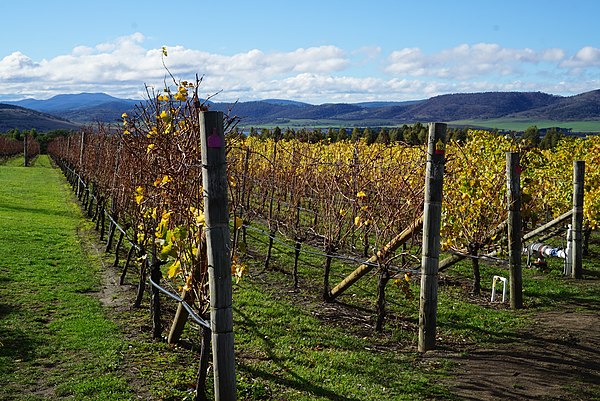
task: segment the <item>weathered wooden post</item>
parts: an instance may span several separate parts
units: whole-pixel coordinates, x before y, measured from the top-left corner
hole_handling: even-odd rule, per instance
[[[81,172],[83,164],[84,151],[85,141],[85,133],[83,130],[81,133],[80,149],[79,158],[79,171]]]
[[[24,136],[24,167],[28,167],[29,166],[28,143],[28,136],[26,133]]]
[[[140,266],[140,269],[138,285],[135,301],[133,306],[136,308],[139,308],[143,299],[143,295],[145,290],[148,264],[148,256],[144,250],[140,250],[140,256],[144,255],[144,257]]]
[[[204,195],[205,228],[207,244],[207,250],[210,296],[210,308],[213,360],[215,400],[220,401],[236,400],[235,360],[232,309],[232,289],[230,247],[230,235],[228,206],[226,160],[223,118],[223,112],[209,111],[200,113],[200,127],[202,162],[202,176]]]
[[[573,161],[573,210],[571,232],[571,246],[572,254],[567,256],[571,258],[571,273],[573,278],[577,279],[581,279],[583,275],[582,259],[583,255],[582,245],[583,233],[583,214],[584,192],[585,161]]]
[[[428,144],[428,153],[426,169],[423,226],[423,236],[421,274],[418,351],[423,352],[435,348],[437,317],[438,268],[439,262],[441,217],[443,186],[443,179],[445,159],[445,138],[447,125],[443,123],[431,123],[429,127]]]
[[[179,340],[183,332],[189,316],[189,312],[188,312],[181,302],[178,305],[167,339],[168,344],[176,344]],[[194,298],[192,292],[184,290],[181,296],[182,300],[188,304],[192,304]]]
[[[160,294],[160,290],[155,285],[151,285],[151,306],[152,328],[152,335],[153,339],[160,339],[162,332],[161,315]],[[153,245],[151,255],[150,276],[153,282],[157,285],[161,285],[162,273],[160,268],[161,262],[156,254],[157,252],[156,245]]]
[[[521,221],[521,202],[520,179],[521,168],[520,165],[520,155],[518,152],[512,153],[506,153],[507,194],[508,202],[508,231],[509,265],[510,297],[510,304],[512,309],[519,309],[523,307],[522,283],[522,269],[521,260],[522,254]]]

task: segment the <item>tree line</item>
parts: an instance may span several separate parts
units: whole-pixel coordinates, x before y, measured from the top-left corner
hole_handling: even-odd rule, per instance
[[[283,130],[278,126],[272,129],[266,128],[258,128],[252,127],[246,132],[239,129],[234,130],[232,135],[291,140],[296,139],[302,142],[315,143],[323,141],[334,142],[345,140],[349,140],[353,141],[364,140],[367,144],[378,143],[388,143],[403,142],[410,145],[418,145],[423,144],[427,141],[428,125],[419,122],[412,125],[405,124],[400,127],[373,127],[335,128],[331,127],[326,129],[320,128],[307,128],[305,127],[296,129],[288,127]],[[467,137],[468,128],[454,128],[449,130],[450,138],[459,141],[464,141]]]
[[[237,128],[230,134],[237,136],[246,136],[270,139],[283,139],[288,140],[295,139],[303,142],[316,143],[325,141],[331,143],[345,140],[356,141],[362,140],[369,144],[378,143],[389,144],[401,142],[410,145],[424,145],[427,139],[428,125],[418,122],[412,125],[405,124],[399,127],[327,128],[292,128],[288,127],[284,129],[277,127],[271,129],[267,128],[259,128],[251,127],[248,132]],[[554,127],[542,131],[535,126],[531,126],[524,132],[492,130],[494,134],[508,135],[514,138],[529,142],[531,146],[543,149],[553,149],[566,135],[559,128]],[[469,127],[456,127],[447,129],[447,140],[463,143],[467,140]]]
[[[412,125],[405,124],[399,127],[371,127],[335,128],[331,127],[326,129],[305,127],[296,129],[288,127],[282,130],[279,126],[272,129],[251,127],[247,133],[238,128],[233,131],[232,135],[241,136],[253,136],[262,138],[283,139],[289,140],[296,139],[302,142],[314,143],[326,141],[331,143],[344,140],[358,141],[363,139],[367,144],[378,143],[390,144],[401,142],[411,145],[422,145],[426,143],[428,129],[428,125],[418,122]],[[567,135],[559,128],[553,127],[546,130],[540,129],[536,126],[530,126],[522,134],[515,131],[503,132],[493,129],[493,133],[507,135],[529,141],[533,147],[544,149],[552,149]],[[41,133],[34,128],[29,130],[20,130],[15,128],[1,134],[10,139],[22,141],[26,134],[40,142],[41,153],[46,153],[48,143],[59,136],[68,136],[72,131],[59,129]],[[447,139],[462,143],[467,140],[467,134],[471,127],[456,127],[447,129]]]

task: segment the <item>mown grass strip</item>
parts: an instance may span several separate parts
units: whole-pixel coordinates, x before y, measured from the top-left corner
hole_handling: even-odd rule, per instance
[[[98,263],[91,263],[79,243],[77,232],[81,224],[81,214],[72,202],[69,190],[57,169],[51,169],[47,156],[40,156],[32,167],[24,168],[18,159],[0,167],[0,327],[0,399],[13,400],[71,399],[78,400],[127,400],[135,399],[125,380],[118,373],[124,342],[116,325],[105,318],[99,300],[92,294],[99,290],[100,284]]]

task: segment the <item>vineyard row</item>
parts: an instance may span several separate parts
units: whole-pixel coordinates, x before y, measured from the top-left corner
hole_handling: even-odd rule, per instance
[[[306,243],[322,249],[326,255],[373,256],[419,219],[425,205],[424,190],[427,153],[424,147],[347,141],[311,144],[292,140],[229,137],[226,145],[208,134],[208,147],[226,146],[229,219],[232,223],[231,270],[239,278],[246,269],[238,252],[242,249],[239,237],[244,225],[266,227],[272,239],[279,234],[300,244]],[[208,270],[205,231],[207,216],[203,208],[205,193],[200,133],[200,108],[186,97],[189,85],[181,83],[177,90],[178,96],[160,95],[133,116],[123,115],[123,126],[119,128],[99,126],[49,143],[49,151],[57,161],[77,172],[98,201],[120,225],[142,255],[149,255],[142,264],[142,278],[149,267],[153,281],[166,275],[165,282],[194,308],[199,316],[206,317],[208,312]],[[507,219],[506,180],[506,152],[520,152],[523,227],[534,227],[571,208],[571,166],[574,159],[590,160],[586,176],[584,212],[588,229],[595,229],[598,223],[600,180],[597,157],[600,143],[597,138],[564,140],[552,151],[542,151],[515,139],[481,131],[471,131],[465,143],[452,142],[445,146],[444,193],[440,224],[443,249],[468,252],[474,243],[491,250],[501,246],[501,236],[493,234],[497,227]],[[420,254],[420,241],[411,229],[403,253]],[[329,291],[328,268],[332,258],[326,257],[324,295]],[[395,250],[377,263],[380,267],[397,257]]]

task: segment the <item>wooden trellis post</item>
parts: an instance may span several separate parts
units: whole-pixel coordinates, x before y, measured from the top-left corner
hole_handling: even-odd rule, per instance
[[[24,167],[28,167],[29,165],[28,143],[28,136],[26,133],[24,136]]]
[[[573,278],[580,279],[583,277],[582,257],[583,257],[582,247],[583,231],[583,215],[584,191],[585,161],[573,161],[573,210],[571,232],[571,236],[572,242],[571,246],[572,254],[568,256],[571,258],[571,273]]]
[[[423,352],[435,348],[435,343],[437,319],[438,273],[440,246],[441,213],[442,205],[443,179],[445,160],[445,149],[446,123],[431,123],[429,127],[428,144],[428,152],[426,169],[423,223],[423,238],[421,272],[418,351]]]
[[[82,170],[84,153],[85,141],[85,132],[81,132],[80,146],[79,159],[79,168],[80,172]]]
[[[520,155],[518,152],[512,153],[506,153],[507,194],[508,202],[508,232],[509,266],[510,296],[510,304],[512,309],[519,309],[523,307],[522,283],[522,267],[521,260],[522,256],[521,217],[521,201],[520,178],[521,169],[520,164]]]
[[[209,111],[200,113],[200,125],[205,223],[210,295],[210,308],[214,377],[215,401],[228,401],[236,399],[235,361],[232,309],[232,289],[229,218],[228,207],[228,187],[223,119],[223,112]]]

